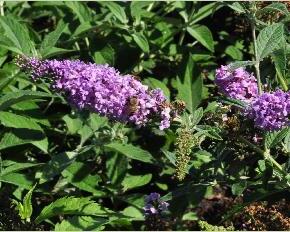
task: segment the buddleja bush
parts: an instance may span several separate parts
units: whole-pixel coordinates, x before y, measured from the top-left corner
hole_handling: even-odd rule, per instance
[[[233,195],[243,197],[243,202],[226,215],[225,220],[245,205],[278,192],[287,192],[289,188],[289,169],[290,136],[289,123],[290,105],[288,60],[289,54],[289,36],[288,32],[289,14],[286,4],[277,2],[264,6],[260,3],[250,2],[237,3],[165,2],[7,2],[1,2],[0,35],[1,94],[0,105],[1,138],[0,143],[1,159],[0,180],[2,197],[11,198],[24,223],[34,226],[41,224],[56,230],[124,230],[191,229],[185,222],[199,220],[199,228],[234,229],[211,226],[196,215],[196,208],[203,198],[212,194],[214,188],[218,186],[229,187]],[[230,36],[226,29],[213,32],[205,25],[207,21],[214,21],[219,11],[234,12],[236,18],[243,19],[250,32],[246,40]],[[2,230],[12,228],[1,221]]]

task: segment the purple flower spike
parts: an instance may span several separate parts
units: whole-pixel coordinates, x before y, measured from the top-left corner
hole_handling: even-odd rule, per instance
[[[215,82],[219,88],[222,93],[231,98],[241,100],[249,103],[250,102],[258,95],[258,88],[257,84],[256,79],[253,75],[249,73],[242,68],[240,68],[233,70],[230,69],[229,66],[221,66],[220,68],[216,70],[216,73]]]
[[[98,65],[90,63],[85,63],[78,60],[41,60],[34,58],[20,57],[17,62],[18,66],[25,70],[30,72],[31,76],[34,80],[43,77],[49,77],[52,81],[52,87],[57,91],[65,93],[71,103],[79,109],[87,109],[96,112],[113,120],[132,123],[139,127],[145,125],[153,119],[159,121],[159,128],[162,130],[170,126],[170,108],[165,106],[166,99],[163,93],[160,89],[149,90],[147,86],[143,84],[130,75],[122,75],[115,69],[106,65]]]
[[[158,214],[158,210],[151,204],[146,204],[144,208],[146,214]]]
[[[278,130],[286,126],[290,126],[290,122],[289,118],[290,114],[290,93],[286,91],[286,93],[281,90],[276,91],[271,93],[264,93],[256,98],[251,104],[247,110],[246,109],[246,114],[249,118],[253,119],[256,126],[267,131]]]
[[[154,201],[152,202],[159,200],[160,198],[160,194],[153,192],[155,193],[150,193],[150,195],[146,196],[145,200],[147,204],[148,203],[152,201]]]
[[[161,200],[160,198],[160,194],[156,193],[151,193],[151,194],[145,197],[145,203],[146,203],[144,208],[145,214],[146,215],[152,215],[159,214],[167,210],[169,205],[170,204],[166,202]]]
[[[160,202],[158,208],[160,211],[166,211],[168,209],[169,203],[165,202]]]

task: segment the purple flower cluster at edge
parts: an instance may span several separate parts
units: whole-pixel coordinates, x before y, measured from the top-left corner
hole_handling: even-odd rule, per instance
[[[254,76],[242,68],[234,69],[236,70],[231,70],[229,66],[221,66],[220,68],[216,70],[215,82],[219,88],[222,93],[234,99],[243,100],[241,101],[249,102],[253,99],[258,95],[258,88],[256,80]]]
[[[36,58],[20,57],[17,62],[18,66],[23,69],[30,72],[31,76],[34,80],[43,77],[48,77],[52,79],[52,87],[56,90],[65,93],[71,103],[79,109],[88,109],[98,113],[111,119],[123,122],[129,122],[141,127],[153,119],[159,122],[159,128],[162,130],[170,126],[170,108],[165,106],[166,99],[163,93],[160,89],[149,90],[148,86],[144,85],[139,81],[130,75],[122,75],[115,69],[106,65],[98,65],[90,63],[85,63],[79,60],[40,60]],[[131,105],[131,100],[134,105]]]
[[[246,71],[242,68],[231,70],[229,66],[222,66],[216,70],[216,75],[215,82],[218,86],[221,92],[227,96],[236,99],[243,101],[248,105],[244,113],[248,117],[253,120],[256,126],[267,131],[278,130],[286,126],[290,125],[289,115],[290,116],[290,92],[285,93],[281,89],[271,93],[264,93],[258,96],[258,88],[256,80],[254,76]]]
[[[152,215],[159,214],[167,210],[169,203],[166,202],[161,200],[160,198],[160,194],[156,193],[150,193],[150,195],[146,196],[145,201],[145,208],[144,206],[145,215]]]
[[[286,126],[290,126],[290,122],[289,118],[290,114],[290,93],[288,92],[286,93],[281,90],[276,91],[271,93],[264,93],[259,96],[251,102],[250,107],[246,111],[247,116],[254,120],[256,126],[269,131],[276,130],[280,129]]]

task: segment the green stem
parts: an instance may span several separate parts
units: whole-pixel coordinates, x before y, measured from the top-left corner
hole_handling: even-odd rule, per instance
[[[189,22],[191,22],[192,16],[194,15],[195,9],[195,4],[196,3],[192,2],[192,7],[189,14],[188,21]]]
[[[276,71],[278,80],[281,85],[283,89],[283,90],[287,92],[288,91],[288,87],[286,82],[281,73],[277,68]]]
[[[180,45],[181,46],[183,42],[185,36],[185,32],[186,31],[182,30],[179,40],[178,45]]]
[[[75,45],[77,50],[80,51],[80,48],[78,42],[76,40]]]
[[[285,173],[282,167],[270,154],[270,150],[266,149],[264,152],[264,158],[269,160],[282,174],[288,174],[286,173]]]
[[[0,1],[0,15],[3,16],[4,16],[4,1]]]
[[[85,37],[85,42],[88,49],[89,49],[90,43],[88,37]]]
[[[189,15],[190,16],[186,19],[185,20],[185,27],[182,28],[182,30],[179,40],[178,45],[180,45],[181,46],[183,42],[185,36],[186,30],[186,28],[191,20],[192,17],[195,11],[195,8],[193,4],[190,12]]]
[[[154,3],[153,1],[150,5],[149,3],[148,9],[147,7],[146,11],[150,12],[152,9],[154,5]]]
[[[1,152],[0,154],[0,172],[1,174],[3,170],[2,161]],[[0,183],[0,187],[1,189],[1,185]]]
[[[260,63],[257,53],[258,55],[257,46],[256,29],[255,23],[253,21],[251,24],[252,35],[254,44],[255,66],[256,72],[256,73],[258,88],[258,93],[259,95],[262,94],[263,90],[262,89],[262,84],[260,74]]]
[[[250,147],[255,151],[261,155],[262,155],[265,160],[269,160],[277,169],[280,173],[284,174],[288,174],[286,173],[285,173],[282,167],[270,154],[270,150],[266,149],[265,151],[261,149],[257,146],[252,143],[246,139],[240,136],[237,138],[242,142]]]
[[[264,155],[264,151],[257,146],[252,143],[243,137],[239,136],[238,139],[239,140],[250,147],[255,151],[261,155],[265,156]]]

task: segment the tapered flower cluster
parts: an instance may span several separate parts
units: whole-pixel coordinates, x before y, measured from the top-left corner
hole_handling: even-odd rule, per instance
[[[243,111],[245,116],[246,116],[254,121],[255,126],[267,131],[278,130],[286,126],[290,125],[289,115],[290,117],[290,92],[286,93],[281,90],[276,91],[271,93],[264,93],[258,96],[258,89],[255,77],[247,72],[242,68],[231,70],[229,66],[222,66],[216,70],[216,76],[215,81],[219,88],[222,93],[229,97],[243,101],[248,104],[247,105],[246,109]]]
[[[242,68],[240,68],[233,70],[228,66],[221,66],[220,68],[216,70],[215,82],[219,88],[220,91],[227,96],[232,97],[230,98],[241,100],[247,102],[249,102],[257,96],[258,92],[258,88],[256,80],[254,76]]]
[[[290,119],[289,121],[290,113],[290,93],[288,92],[286,93],[281,90],[276,91],[271,93],[264,93],[252,101],[252,102],[246,111],[247,115],[252,119],[253,119],[256,126],[269,131],[273,130],[277,130],[282,128],[286,126],[290,126]]]
[[[167,210],[169,203],[166,202],[161,200],[160,198],[160,194],[156,193],[150,193],[150,195],[146,196],[145,201],[145,208],[144,206],[145,215],[152,215],[159,214]]]
[[[175,149],[176,157],[176,176],[179,181],[182,181],[185,177],[188,171],[188,164],[190,160],[192,151],[192,149],[197,143],[197,142],[193,135],[191,131],[186,128],[182,128],[179,132],[178,130],[178,135],[176,139],[176,151]]]
[[[52,87],[57,91],[65,93],[69,101],[75,106],[80,109],[88,109],[114,120],[132,123],[138,126],[142,126],[153,120],[159,121],[159,128],[162,130],[170,126],[170,108],[165,106],[166,99],[163,93],[160,89],[151,90],[140,82],[130,75],[122,75],[115,69],[106,65],[98,65],[77,60],[41,60],[34,58],[20,57],[16,63],[23,69],[29,72],[34,80],[43,77],[49,78],[52,82]]]

